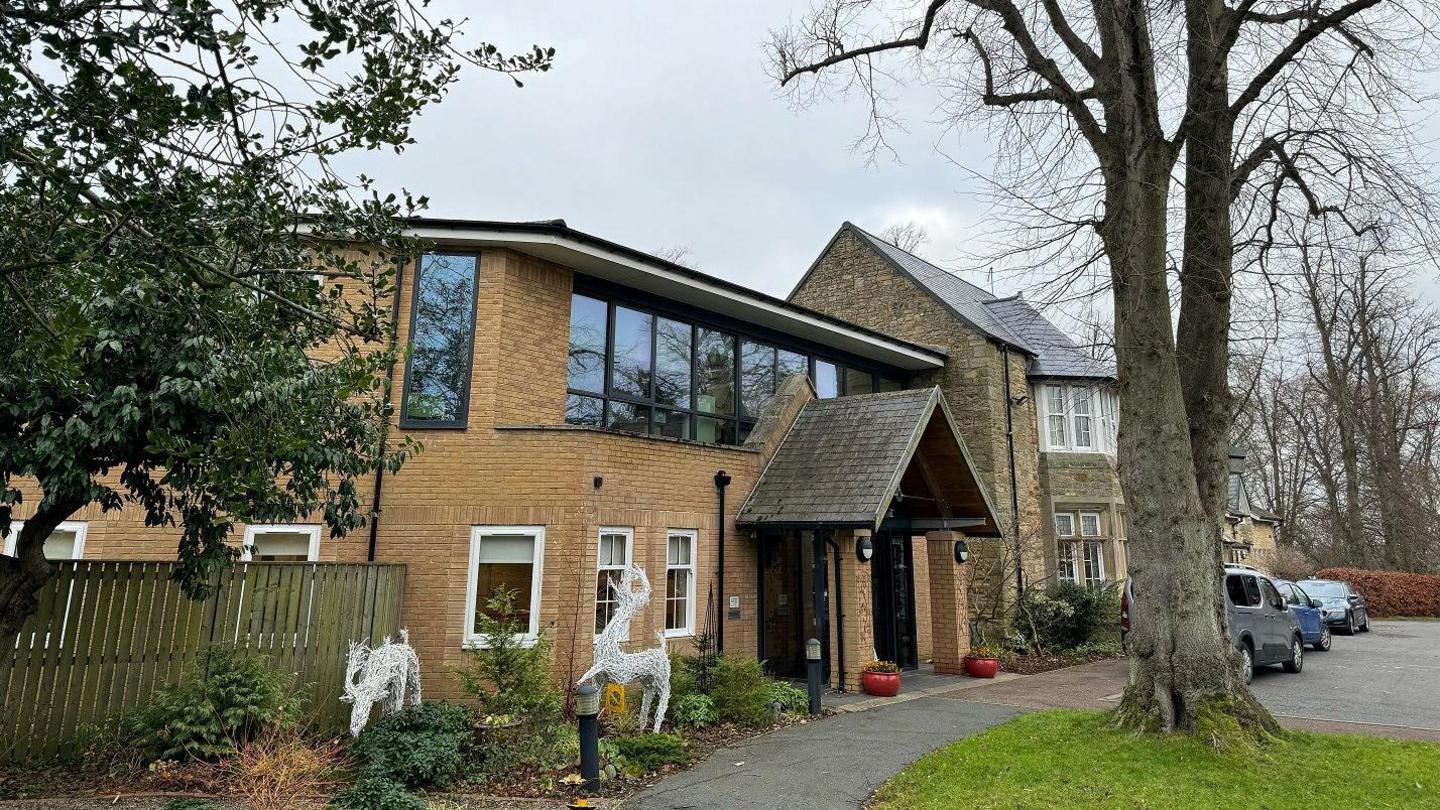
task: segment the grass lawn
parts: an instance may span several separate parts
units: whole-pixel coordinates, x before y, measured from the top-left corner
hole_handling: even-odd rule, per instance
[[[1259,750],[1218,752],[1194,740],[1139,736],[1109,728],[1104,712],[1058,710],[1029,714],[926,755],[880,788],[873,806],[887,810],[934,808],[1214,808],[1271,808],[1288,810],[1326,808],[1440,808],[1440,743],[1405,742],[1369,737],[1292,732]]]

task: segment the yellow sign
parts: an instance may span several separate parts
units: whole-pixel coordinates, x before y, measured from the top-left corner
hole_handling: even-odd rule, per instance
[[[615,713],[623,713],[627,712],[625,689],[622,684],[612,684],[606,684],[603,695],[604,706],[607,711]]]

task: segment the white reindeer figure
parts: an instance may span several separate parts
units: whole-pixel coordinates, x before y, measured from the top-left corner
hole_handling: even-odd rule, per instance
[[[668,707],[671,669],[663,633],[658,633],[660,647],[627,654],[620,645],[628,623],[651,598],[651,586],[643,569],[633,565],[627,567],[618,581],[609,585],[618,603],[616,612],[594,643],[594,664],[580,679],[579,683],[593,682],[598,688],[607,683],[626,684],[637,681],[644,685],[644,690],[638,725],[642,730],[646,725],[652,701],[658,696],[653,729],[658,734]],[[637,580],[640,585],[637,591],[632,586]]]
[[[366,644],[352,642],[349,647],[343,696],[339,700],[352,704],[350,731],[357,738],[368,722],[373,704],[381,702],[381,715],[388,715],[401,709],[408,694],[411,706],[421,703],[421,686],[418,656],[408,642],[408,630],[402,629],[399,633],[399,642],[394,643],[387,637],[380,647],[372,649]]]

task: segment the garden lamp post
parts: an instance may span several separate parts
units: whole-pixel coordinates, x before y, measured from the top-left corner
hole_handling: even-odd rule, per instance
[[[600,691],[596,685],[589,683],[578,685],[576,692],[576,713],[578,721],[582,784],[583,789],[590,792],[598,791],[600,784],[600,768],[598,746],[598,716],[600,709]]]

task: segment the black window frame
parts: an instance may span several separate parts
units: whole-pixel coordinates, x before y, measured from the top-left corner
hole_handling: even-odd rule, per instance
[[[464,430],[468,428],[469,405],[473,379],[477,319],[482,259],[482,252],[478,250],[439,249],[426,251],[414,257],[414,280],[410,292],[410,309],[406,340],[407,353],[399,418],[399,428],[408,430],[421,429]],[[469,316],[469,346],[466,354],[464,378],[467,382],[461,395],[458,408],[461,416],[455,420],[414,420],[408,416],[414,357],[414,340],[416,321],[419,309],[417,302],[421,287],[424,259],[430,255],[453,256],[474,258],[475,266],[472,282],[472,298]]]
[[[837,396],[845,396],[846,370],[868,371],[876,391],[882,379],[898,381],[902,388],[908,387],[910,374],[901,368],[889,367],[845,354],[819,344],[719,316],[711,312],[602,281],[577,275],[571,293],[605,302],[607,326],[603,393],[570,388],[567,381],[566,395],[602,400],[600,427],[638,435],[667,437],[699,442],[699,421],[706,418],[721,421],[720,434],[732,432],[736,443],[712,442],[724,446],[740,446],[759,420],[758,416],[744,416],[742,397],[743,344],[747,341],[764,344],[772,350],[772,381],[778,390],[779,351],[788,351],[806,358],[806,372],[813,383],[817,358],[837,366]],[[614,391],[610,383],[614,359],[616,308],[621,306],[652,315],[649,399]],[[689,406],[683,409],[655,402],[659,320],[664,319],[689,324],[691,361]],[[730,413],[720,414],[699,410],[699,330],[719,331],[730,341],[732,353],[732,407]],[[645,434],[610,427],[612,400],[649,409]],[[657,432],[656,412],[661,410],[686,416],[688,423],[685,438]]]

